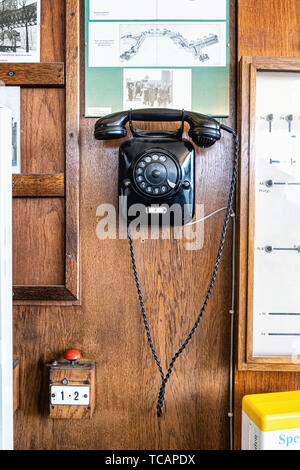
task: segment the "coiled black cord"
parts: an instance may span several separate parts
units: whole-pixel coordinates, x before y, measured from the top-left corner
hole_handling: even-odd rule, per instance
[[[209,286],[202,308],[196,321],[185,341],[173,357],[169,365],[168,370],[165,376],[158,356],[154,347],[147,317],[137,269],[132,236],[130,230],[130,226],[128,226],[128,236],[130,248],[132,264],[137,290],[148,341],[150,347],[162,379],[162,383],[159,392],[157,404],[157,416],[161,418],[165,399],[165,395],[166,385],[170,378],[175,362],[190,342],[197,329],[205,311],[209,300],[211,296],[218,271],[226,237],[229,222],[232,212],[233,203],[237,179],[239,155],[239,141],[238,136],[234,130],[221,124],[222,129],[232,134],[235,141],[235,151],[233,167],[233,173],[230,190],[227,209],[222,231],[219,248],[211,280]]]

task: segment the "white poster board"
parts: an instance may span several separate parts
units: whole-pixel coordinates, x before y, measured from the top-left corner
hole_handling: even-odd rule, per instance
[[[0,450],[13,450],[13,369],[12,346],[12,180],[11,176],[12,144],[11,111],[6,108],[0,106],[0,241],[1,239],[0,248]]]
[[[300,359],[300,73],[290,72],[266,72],[258,71],[256,86],[257,93],[256,100],[257,108],[256,125],[255,160],[255,219],[254,264],[253,318],[253,357],[291,356],[297,364]]]

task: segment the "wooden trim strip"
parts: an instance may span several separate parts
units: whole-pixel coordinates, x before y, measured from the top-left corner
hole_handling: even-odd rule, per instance
[[[253,56],[251,61],[253,66],[258,70],[275,71],[285,71],[289,72],[291,71],[295,71],[299,72],[300,64],[300,57],[279,57],[257,56]]]
[[[254,255],[255,249],[254,245],[255,237],[255,175],[256,171],[255,166],[256,140],[256,69],[254,65],[250,63],[249,90],[249,150],[248,155],[249,169],[249,179],[248,198],[249,202],[248,209],[248,271],[247,294],[247,311],[253,313],[247,316],[247,340],[246,353],[247,361],[250,361],[253,356],[253,316],[254,276]]]
[[[66,264],[66,288],[78,299],[80,295],[79,286],[80,277],[79,256],[79,206],[80,202],[79,195],[79,184],[80,170],[79,159],[80,155],[79,142],[80,116],[80,25],[80,0],[66,0]]]
[[[248,199],[249,181],[249,136],[250,114],[249,106],[250,82],[250,69],[251,57],[242,57],[240,61],[238,117],[238,125],[240,136],[240,162],[237,201],[237,251],[236,255],[238,264],[237,269],[237,299],[238,321],[238,368],[243,369],[247,363],[246,356],[247,326],[247,311],[246,313],[247,301],[248,269],[247,263],[248,259],[248,219],[249,203]]]
[[[4,63],[0,65],[0,80],[6,84],[4,85],[23,86],[55,86],[57,87],[64,86],[65,81],[64,74],[64,63]]]
[[[20,372],[19,361],[14,359],[13,364],[13,403],[14,413],[18,410],[19,406],[20,386]]]
[[[53,301],[72,301],[76,300],[73,294],[64,286],[13,286],[13,300],[16,301]]]
[[[13,198],[28,197],[65,197],[64,178],[64,174],[22,174],[20,175],[13,175]]]

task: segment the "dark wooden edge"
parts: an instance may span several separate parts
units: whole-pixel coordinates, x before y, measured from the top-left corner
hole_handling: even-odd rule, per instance
[[[75,296],[64,286],[13,286],[13,297],[14,301],[68,301],[72,301],[76,300]]]
[[[20,377],[19,368],[19,362],[18,360],[14,360],[13,363],[13,403],[14,413],[16,412],[19,407],[19,386],[20,380],[19,375]]]
[[[18,86],[53,86],[57,87],[64,86],[65,82],[64,73],[64,63],[4,63],[0,65],[0,81],[4,82],[5,85]]]
[[[66,0],[66,288],[72,293],[75,298],[79,299],[80,295],[79,236],[79,215],[80,197],[79,193],[80,177],[80,155],[79,140],[80,118],[80,50],[80,0]]]
[[[250,155],[253,144],[253,136],[250,128],[253,123],[251,116],[251,106],[253,110],[253,100],[251,101],[251,86],[253,86],[253,72],[251,78],[251,69],[271,71],[300,71],[300,59],[296,57],[252,57],[248,56],[241,58],[239,66],[239,81],[238,118],[241,145],[240,156],[240,166],[237,203],[238,226],[237,235],[237,298],[238,320],[237,357],[237,364],[238,370],[251,371],[299,371],[300,365],[292,363],[291,357],[252,358],[247,349],[247,343],[252,340],[249,336],[252,322],[249,318],[249,296],[251,292],[249,269],[249,238],[251,231],[249,225],[249,190],[251,163]]]
[[[249,168],[248,170],[249,157],[248,153],[249,149],[249,97],[250,91],[249,74],[251,59],[250,57],[242,57],[239,63],[238,88],[238,127],[240,138],[240,160],[238,184],[237,199],[237,244],[236,248],[237,272],[237,301],[238,323],[237,352],[237,363],[238,369],[244,369],[246,364],[246,341],[247,337],[246,320],[248,273],[247,267],[248,249],[248,192],[249,184],[248,180]]]
[[[294,57],[276,56],[278,57],[268,56],[252,56],[251,59],[251,63],[257,70],[274,71],[285,71],[289,72],[298,71],[299,73],[300,62],[300,58],[296,56]]]
[[[65,197],[64,178],[64,174],[21,174],[19,175],[13,175],[13,198],[28,197]]]

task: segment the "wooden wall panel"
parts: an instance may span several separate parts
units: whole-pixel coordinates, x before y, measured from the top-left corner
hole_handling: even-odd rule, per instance
[[[95,142],[93,135],[95,120],[82,118],[80,135],[81,151],[81,185],[82,307],[45,306],[15,306],[14,342],[15,354],[20,360],[20,406],[15,418],[15,444],[17,449],[225,449],[229,447],[229,375],[231,284],[231,227],[226,243],[214,292],[198,332],[176,365],[166,393],[166,404],[163,419],[157,420],[155,407],[161,381],[145,336],[132,270],[127,240],[98,240],[96,234],[97,219],[96,210],[100,203],[117,203],[118,141],[106,143]],[[185,251],[185,241],[155,241],[135,242],[137,262],[154,340],[164,368],[193,325],[201,307],[211,277],[219,242],[224,214],[219,215],[205,223],[204,249],[194,252]],[[79,349],[85,358],[96,362],[96,408],[92,420],[68,421],[50,420],[47,414],[47,385],[45,364],[62,357],[64,350],[71,347]],[[204,204],[205,214],[227,203],[232,167],[232,140],[227,135],[210,150],[197,150],[197,202]],[[223,121],[229,125],[235,125],[235,2],[231,0],[231,118]],[[54,37],[59,51],[64,49],[61,22],[54,24],[48,15],[49,25],[44,27],[49,38]],[[50,4],[58,19],[60,14],[52,0]],[[44,99],[50,100],[51,89]]]
[[[13,285],[64,285],[64,218],[65,203],[63,199],[54,198],[22,199],[13,199]]]
[[[54,89],[40,88],[23,88],[21,92],[21,165],[23,173],[64,173],[65,169],[65,93],[64,89],[52,88]]]
[[[255,55],[270,56],[299,56],[300,50],[299,32],[300,28],[300,0],[271,0],[267,2],[263,0],[238,0],[238,57]],[[246,394],[297,390],[300,386],[300,377],[298,373],[284,372],[249,372],[236,370],[235,375],[235,448],[239,450],[241,443],[241,405],[242,397]]]
[[[299,56],[299,32],[300,4],[299,0],[254,0],[250,1],[244,0],[238,0],[238,57],[249,55],[252,56],[258,55],[273,56]]]
[[[63,39],[65,36],[65,7],[64,9],[65,0],[42,0],[41,5],[42,5],[41,12],[41,62],[64,62],[65,58],[65,43]]]

